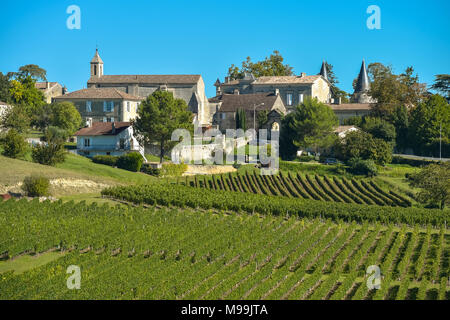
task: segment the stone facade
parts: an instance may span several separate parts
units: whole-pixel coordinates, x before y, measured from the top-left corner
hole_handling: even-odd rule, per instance
[[[246,120],[246,125],[247,129],[255,128],[256,130],[260,129],[258,126],[258,113],[263,111],[268,112],[268,122],[261,128],[267,128],[268,123],[271,127],[274,122],[278,122],[279,127],[281,120],[281,116],[288,113],[280,96],[272,93],[258,93],[256,94],[224,94],[210,99],[210,103],[215,105],[217,110],[213,118],[213,124],[218,126],[218,129],[225,134],[226,129],[236,129],[236,115],[238,110],[241,109],[245,110]]]
[[[56,102],[68,101],[73,103],[79,112],[84,121],[99,122],[125,122],[130,121],[136,117],[138,106],[142,98],[132,96],[111,88],[103,89],[93,89],[84,89],[60,96],[53,99]]]
[[[50,104],[51,103],[53,98],[61,95],[65,94],[66,90],[62,85],[57,82],[35,82],[35,87],[41,91],[44,95],[46,102]]]
[[[91,62],[91,76],[87,83],[88,88],[114,88],[128,94],[139,97],[145,98],[158,90],[168,91],[173,93],[174,97],[182,99],[188,104],[189,108],[195,115],[197,120],[201,126],[207,126],[211,124],[212,118],[211,110],[205,92],[205,86],[201,75],[104,75],[103,71],[104,65],[97,51]]]
[[[224,83],[220,83],[220,81],[216,81],[216,94],[243,94],[266,93],[273,93],[279,95],[288,111],[292,111],[295,106],[303,102],[306,97],[310,97],[317,98],[320,102],[329,103],[331,98],[330,84],[327,79],[320,75],[308,76],[303,73],[299,76],[275,76],[255,78],[250,74],[246,74],[243,79],[234,80],[226,79]]]

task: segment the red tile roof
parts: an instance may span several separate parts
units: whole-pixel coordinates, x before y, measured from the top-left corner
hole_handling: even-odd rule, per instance
[[[144,99],[144,98],[134,96],[114,88],[87,88],[89,89],[84,89],[76,91],[63,95],[53,98],[56,99],[113,99],[118,99],[127,100],[140,101]]]
[[[94,122],[91,127],[86,127],[79,130],[75,133],[75,136],[99,136],[110,135],[116,135],[125,130],[132,125],[130,122],[114,122],[115,128],[115,133],[113,134],[112,131],[112,123],[110,122]]]

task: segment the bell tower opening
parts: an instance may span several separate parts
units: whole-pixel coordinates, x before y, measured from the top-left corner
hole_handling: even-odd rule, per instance
[[[97,48],[96,51],[96,52],[93,58],[90,63],[91,65],[91,77],[94,77],[99,78],[99,77],[103,76],[103,62],[99,55],[98,50]]]

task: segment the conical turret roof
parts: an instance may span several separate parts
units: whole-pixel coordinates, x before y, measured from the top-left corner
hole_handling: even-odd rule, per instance
[[[370,88],[370,82],[367,71],[365,61],[363,60],[358,78],[355,90],[355,92],[365,92],[369,90]]]
[[[91,63],[98,63],[103,64],[103,62],[100,56],[99,57],[98,49],[96,49],[96,52],[92,60],[91,59]]]
[[[325,61],[323,61],[319,75],[322,75],[327,81],[328,79],[328,74],[326,65]]]

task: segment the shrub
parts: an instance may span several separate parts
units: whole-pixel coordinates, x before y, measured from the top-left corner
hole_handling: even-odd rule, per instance
[[[136,152],[132,152],[121,156],[117,159],[117,167],[130,171],[137,172],[139,172],[144,160],[140,154]]]
[[[36,197],[45,196],[49,195],[49,191],[50,183],[48,178],[40,176],[29,176],[24,179],[22,186],[22,190],[24,190],[28,196],[32,197]]]
[[[161,174],[163,176],[174,176],[172,177],[181,176],[187,169],[187,164],[181,163],[183,164],[166,163],[162,165]]]
[[[141,172],[154,176],[160,176],[161,174],[161,169],[156,168],[152,168],[150,164],[146,163],[144,163],[141,167]]]
[[[112,166],[116,166],[119,157],[108,155],[97,155],[93,157],[92,160],[95,163],[102,164]]]
[[[26,153],[28,145],[24,138],[14,129],[10,129],[7,134],[3,137],[0,142],[3,148],[3,155],[7,157],[16,158],[23,156]]]
[[[372,160],[363,160],[359,158],[353,158],[348,161],[349,168],[350,166],[350,171],[355,174],[363,174],[370,177],[375,176],[377,175],[378,171],[377,167],[374,161]]]
[[[34,162],[46,165],[54,166],[58,163],[61,163],[65,161],[66,152],[65,152],[63,144],[51,142],[46,144],[37,145],[32,148],[32,158]]]

